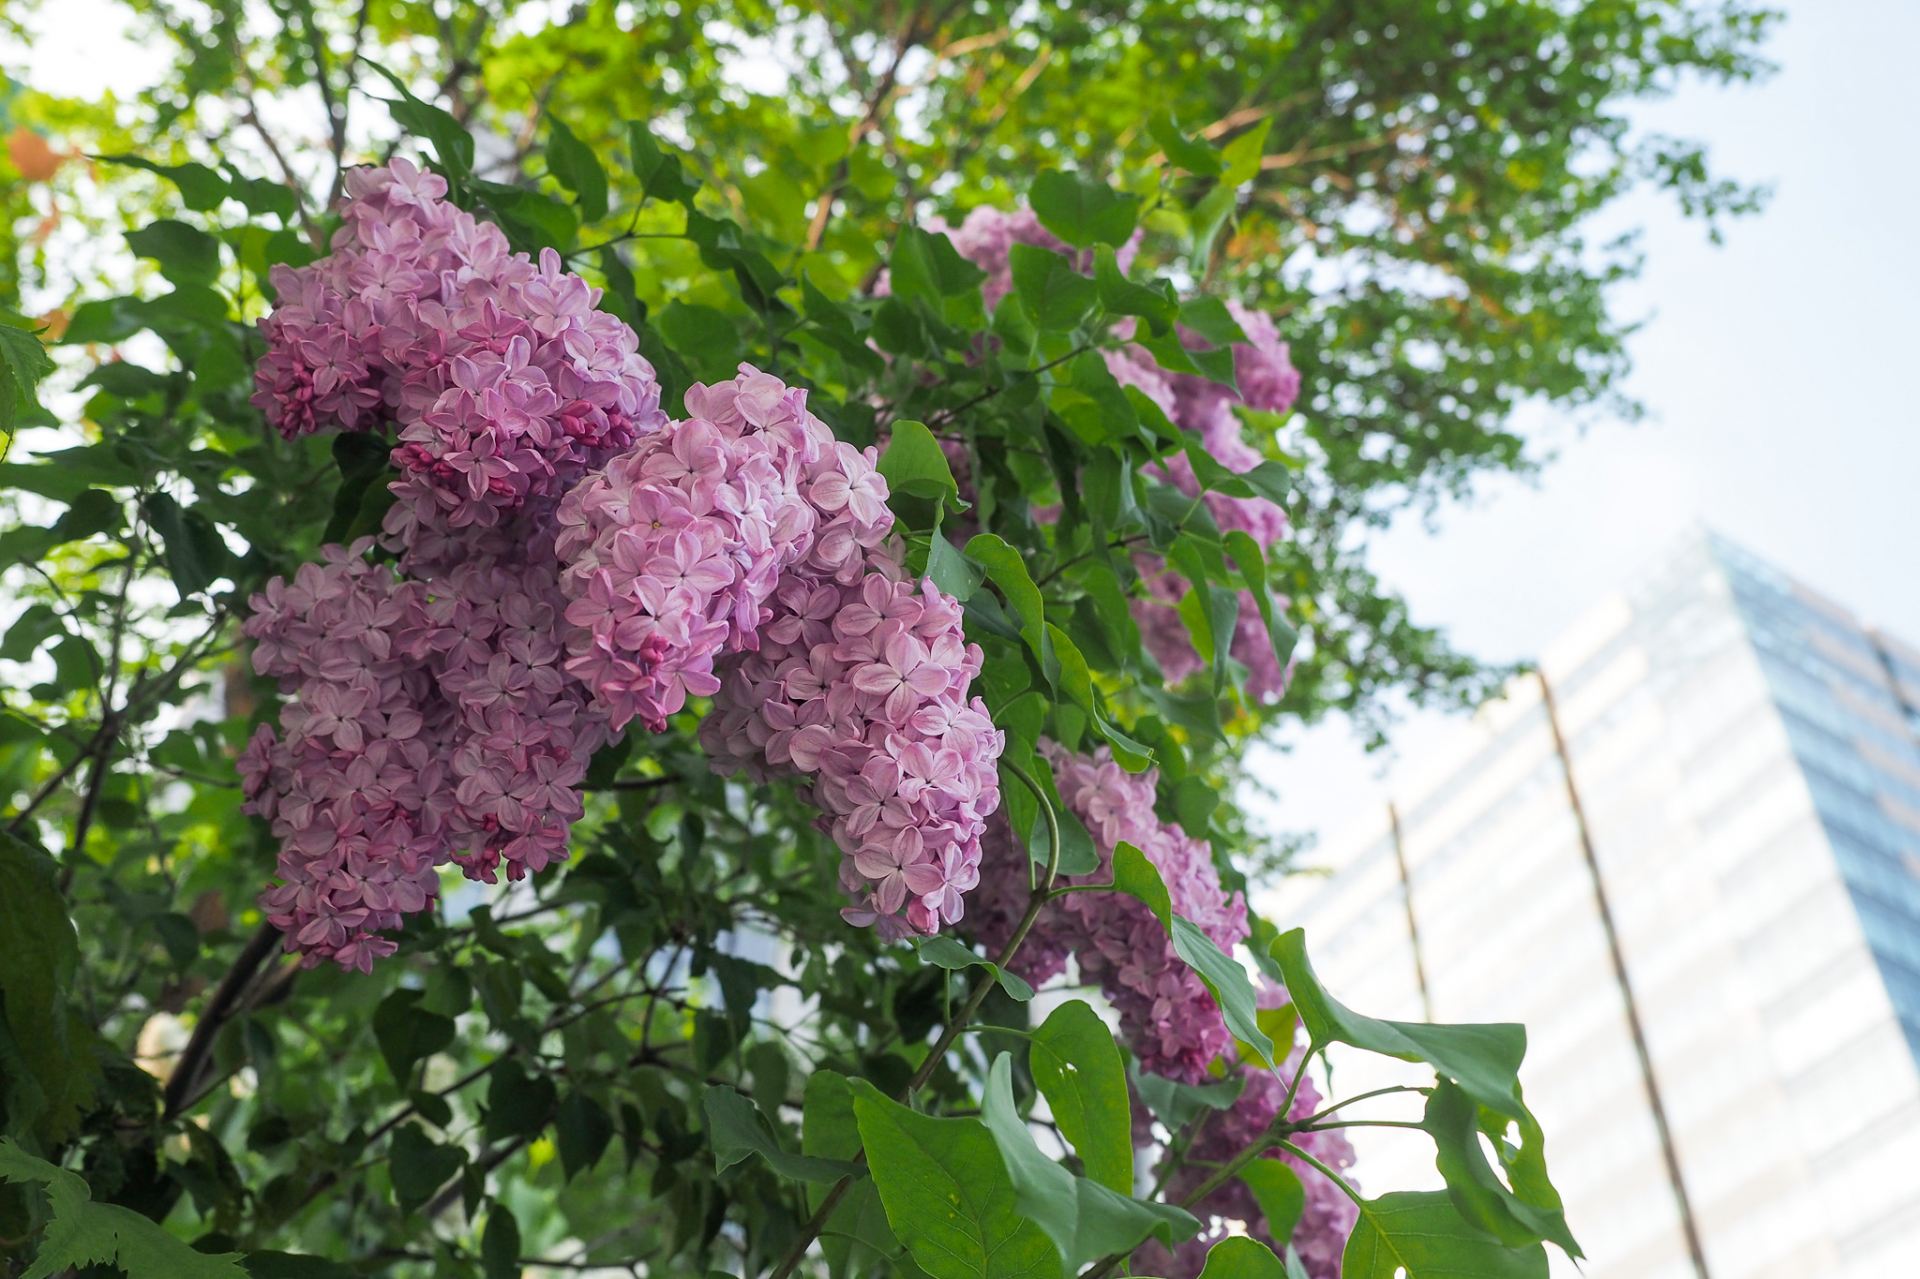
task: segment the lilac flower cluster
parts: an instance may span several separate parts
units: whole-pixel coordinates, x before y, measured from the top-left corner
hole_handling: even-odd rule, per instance
[[[1186,1082],[1204,1081],[1214,1058],[1233,1053],[1233,1043],[1217,1005],[1196,974],[1176,954],[1164,928],[1144,904],[1122,893],[1071,893],[1046,905],[1014,960],[1015,968],[1036,985],[1061,973],[1071,954],[1083,979],[1098,985],[1120,1015],[1122,1035],[1144,1070]],[[1175,911],[1227,951],[1250,935],[1242,895],[1224,890],[1207,845],[1159,818],[1153,811],[1157,772],[1127,773],[1104,747],[1092,757],[1073,754],[1053,743],[1041,744],[1061,797],[1092,836],[1100,859],[1095,870],[1068,883],[1111,884],[1113,852],[1121,841],[1135,845],[1159,871]],[[976,930],[992,951],[1003,945],[1027,906],[1027,856],[1002,820],[988,831]]]
[[[1141,348],[1130,346],[1106,353],[1108,366],[1120,384],[1137,388],[1155,402],[1177,426],[1196,434],[1205,453],[1230,471],[1245,473],[1259,464],[1264,457],[1246,441],[1233,406],[1240,402],[1278,413],[1292,406],[1300,381],[1269,317],[1230,301],[1229,308],[1250,340],[1234,347],[1236,377],[1245,393],[1244,401],[1222,384],[1190,374],[1166,374]],[[1131,609],[1145,644],[1171,683],[1178,683],[1204,667],[1176,607],[1191,588],[1156,555],[1141,553],[1134,558],[1147,595],[1132,602]],[[1186,454],[1180,452],[1151,467],[1151,473],[1204,503],[1221,530],[1245,532],[1264,551],[1283,539],[1288,533],[1288,519],[1279,505],[1259,496],[1243,498],[1203,489]],[[1288,684],[1254,599],[1243,590],[1230,653],[1247,669],[1246,692],[1257,701],[1278,700]]]
[[[964,641],[960,606],[928,582],[908,582],[884,554],[874,554],[863,577],[851,584],[831,574],[789,574],[775,594],[774,620],[761,631],[761,647],[727,662],[713,712],[702,725],[702,741],[718,768],[744,770],[754,777],[804,777],[822,825],[843,852],[840,883],[855,900],[842,914],[851,924],[877,926],[885,937],[931,933],[962,918],[962,896],[979,883],[983,835],[1000,804],[996,763],[1005,742],[980,699],[966,696],[983,660],[979,648]]]
[[[1297,399],[1301,379],[1271,317],[1231,300],[1226,305],[1248,339],[1232,348],[1238,391],[1201,376],[1165,372],[1147,351],[1133,343],[1102,351],[1108,367],[1120,385],[1136,387],[1156,403],[1174,424],[1198,435],[1205,451],[1229,470],[1244,474],[1264,459],[1245,439],[1235,404],[1283,414]],[[1011,247],[1018,242],[1065,254],[1083,274],[1093,271],[1093,253],[1074,250],[1047,231],[1030,208],[1008,212],[985,206],[972,210],[956,229],[936,223],[961,255],[988,274],[981,288],[990,310],[1011,289]],[[1145,592],[1130,605],[1144,642],[1170,683],[1179,683],[1204,667],[1176,607],[1191,588],[1156,555],[1135,556]],[[1264,551],[1286,537],[1289,525],[1283,509],[1265,499],[1236,497],[1203,490],[1186,455],[1177,454],[1152,468],[1153,475],[1202,500],[1220,529],[1246,532]],[[1230,652],[1247,669],[1246,693],[1256,701],[1275,701],[1285,692],[1288,674],[1280,665],[1255,601],[1243,591]],[[950,444],[946,451],[967,497],[964,450]],[[1116,252],[1121,271],[1127,271],[1138,248],[1138,235]],[[1182,341],[1191,347],[1202,345],[1198,335],[1182,330]],[[1035,511],[1042,523],[1058,518],[1056,508]]]
[[[1046,904],[1011,964],[1036,986],[1063,973],[1073,958],[1082,980],[1097,984],[1120,1016],[1120,1037],[1146,1072],[1190,1083],[1211,1081],[1219,1061],[1246,1074],[1245,1088],[1233,1107],[1209,1120],[1169,1183],[1168,1200],[1177,1202],[1200,1184],[1211,1168],[1239,1153],[1271,1123],[1305,1054],[1297,1047],[1280,1073],[1242,1065],[1219,1008],[1204,986],[1173,950],[1159,921],[1131,895],[1111,892],[1068,894]],[[1095,871],[1068,883],[1110,884],[1114,849],[1120,841],[1136,845],[1162,874],[1174,912],[1193,922],[1228,952],[1250,935],[1241,895],[1224,891],[1207,846],[1158,819],[1154,812],[1155,773],[1125,773],[1104,750],[1089,758],[1043,742],[1061,797],[1092,835],[1101,861]],[[989,824],[980,890],[974,901],[973,929],[992,954],[1002,948],[1029,904],[1027,856],[1001,817]],[[1291,1240],[1316,1279],[1335,1279],[1340,1251],[1356,1217],[1352,1203],[1331,1181],[1277,1151],[1295,1168],[1307,1190],[1306,1208]],[[1202,1269],[1206,1248],[1238,1221],[1269,1243],[1286,1244],[1260,1234],[1260,1210],[1244,1183],[1235,1180],[1216,1190],[1194,1209],[1212,1228],[1168,1254],[1156,1246],[1142,1251],[1141,1265],[1147,1272],[1192,1277]],[[1352,1166],[1354,1152],[1336,1131],[1299,1134],[1294,1142],[1337,1172]],[[1320,1096],[1310,1077],[1302,1079],[1288,1115],[1305,1118],[1320,1109]],[[1259,1002],[1269,1008],[1285,1004],[1285,992],[1269,984]],[[1136,1140],[1150,1140],[1150,1126],[1142,1123]]]
[[[274,582],[252,602],[256,666],[285,692],[280,735],[263,727],[242,760],[248,803],[281,837],[280,880],[262,899],[292,949],[364,970],[395,945],[381,934],[433,900],[436,867],[452,861],[476,879],[518,878],[565,856],[589,757],[634,719],[655,732],[692,696],[715,696],[721,708],[707,728],[717,767],[804,776],[842,850],[852,920],[925,933],[961,917],[961,895],[977,881],[980,833],[998,801],[996,762],[1002,740],[968,690],[982,657],[963,641],[958,606],[931,586],[904,582],[887,545],[893,523],[874,453],[841,444],[805,407],[805,394],[745,365],[736,380],[688,391],[689,420],[668,426],[656,382],[629,329],[593,308],[598,295],[551,256],[511,255],[500,232],[443,203],[444,183],[399,161],[353,175],[332,256],[277,278],[283,303],[268,319],[255,401],[285,435],[400,424],[395,497],[382,537],[401,574],[371,565],[366,540]]]

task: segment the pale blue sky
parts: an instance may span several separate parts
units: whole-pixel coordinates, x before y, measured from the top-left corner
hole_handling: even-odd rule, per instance
[[[1598,424],[1582,437],[1541,418],[1560,455],[1534,486],[1510,479],[1488,483],[1475,506],[1445,512],[1432,533],[1410,518],[1378,542],[1375,562],[1389,584],[1405,593],[1420,620],[1445,625],[1467,650],[1489,658],[1528,658],[1696,520],[1719,529],[1875,623],[1920,644],[1920,332],[1920,236],[1911,228],[1920,193],[1914,49],[1920,48],[1920,5],[1906,0],[1807,0],[1790,6],[1770,50],[1781,71],[1756,89],[1692,89],[1643,112],[1649,128],[1706,139],[1722,172],[1775,185],[1775,198],[1762,215],[1731,224],[1719,248],[1660,199],[1634,198],[1607,221],[1646,226],[1646,274],[1617,298],[1623,314],[1651,317],[1633,343],[1632,390],[1651,410],[1640,425]],[[1381,800],[1380,757],[1365,757],[1344,725],[1292,734],[1293,756],[1260,766],[1284,794],[1276,818],[1290,829],[1331,832]],[[1445,732],[1423,715],[1396,737],[1412,757]]]

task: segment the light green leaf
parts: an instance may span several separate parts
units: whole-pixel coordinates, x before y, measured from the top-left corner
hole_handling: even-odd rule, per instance
[[[1089,1178],[1123,1194],[1132,1193],[1134,1152],[1131,1113],[1124,1062],[1109,1028],[1084,1000],[1075,999],[1059,1005],[1031,1035],[1030,1070],[1061,1131],[1080,1158]]]
[[[1038,660],[1045,664],[1047,653],[1043,599],[1019,551],[995,534],[981,533],[970,539],[965,549],[966,555],[984,568],[988,577],[999,587],[1018,617],[1020,633]]]
[[[1544,1248],[1538,1244],[1518,1249],[1508,1247],[1463,1220],[1446,1194],[1439,1192],[1398,1192],[1361,1202],[1359,1219],[1344,1249],[1341,1272],[1343,1279],[1488,1279],[1547,1279],[1548,1265]]]
[[[845,1160],[816,1158],[788,1152],[755,1102],[728,1085],[711,1085],[704,1094],[703,1107],[707,1122],[708,1142],[713,1151],[716,1171],[723,1171],[757,1153],[779,1174],[798,1181],[835,1182],[842,1176],[857,1171],[857,1165]]]
[[[937,439],[923,423],[904,419],[893,422],[889,442],[879,459],[877,468],[887,483],[890,496],[903,495],[940,501],[949,509],[962,506],[949,462]]]
[[[1209,1249],[1199,1279],[1286,1279],[1286,1272],[1282,1262],[1264,1244],[1245,1236],[1235,1236],[1221,1240]]]
[[[42,1234],[34,1262],[21,1279],[46,1279],[64,1271],[96,1265],[117,1266],[132,1279],[249,1279],[237,1253],[199,1253],[146,1217],[119,1205],[92,1202],[90,1188],[79,1175],[27,1154],[9,1138],[0,1138],[0,1181],[45,1186],[50,1204],[50,1218]]]
[[[1229,1030],[1242,1045],[1252,1050],[1263,1065],[1273,1066],[1274,1044],[1259,1024],[1255,989],[1241,965],[1223,951],[1192,922],[1180,916],[1174,916],[1170,932],[1176,953],[1199,975],[1219,1006]]]
[[[933,1279],[1059,1279],[1060,1259],[1046,1232],[1016,1209],[1016,1192],[993,1136],[977,1119],[928,1117],[890,1100],[864,1080],[850,1080],[854,1112],[875,1185],[893,1232]]]
[[[1172,914],[1170,895],[1156,866],[1135,845],[1121,840],[1116,844],[1113,862],[1114,876],[1113,887],[1136,898],[1148,906],[1164,928],[1171,928]]]
[[[1044,226],[1067,243],[1082,248],[1099,243],[1119,247],[1131,236],[1138,218],[1139,198],[1114,190],[1105,184],[1076,175],[1058,172],[1044,172],[1036,178],[1029,192],[1029,203]]]
[[[1238,1176],[1252,1192],[1268,1227],[1267,1235],[1282,1243],[1291,1237],[1304,1207],[1305,1191],[1300,1177],[1290,1165],[1274,1158],[1257,1158],[1243,1168]]]
[[[1530,1116],[1517,1120],[1473,1102],[1460,1087],[1442,1078],[1430,1094],[1422,1123],[1436,1143],[1436,1162],[1457,1210],[1470,1222],[1514,1247],[1544,1240],[1552,1241],[1573,1257],[1580,1252],[1565,1220],[1561,1199],[1547,1178],[1543,1132]],[[1503,1168],[1497,1172],[1486,1155],[1489,1147],[1498,1154]],[[1520,1137],[1517,1145],[1511,1138],[1510,1129]]]
[[[1149,135],[1160,145],[1168,161],[1175,166],[1203,176],[1213,176],[1222,173],[1221,160],[1213,147],[1203,140],[1188,137],[1169,113],[1162,112],[1149,119]]]
[[[1036,328],[1042,333],[1071,331],[1098,299],[1096,282],[1079,273],[1064,256],[1046,249],[1016,242],[1011,248],[1011,267],[1015,294]]]
[[[1125,1253],[1152,1236],[1170,1246],[1199,1232],[1200,1222],[1182,1209],[1165,1204],[1143,1202],[1073,1173],[1048,1157],[1037,1147],[1032,1132],[1017,1111],[1012,1091],[1010,1058],[1003,1052],[991,1066],[981,1116],[1005,1164],[1005,1172],[1013,1184],[1017,1209],[1051,1238],[1067,1275],[1075,1273],[1088,1263],[1109,1253]]]
[[[1244,1090],[1247,1079],[1245,1072],[1234,1072],[1217,1083],[1189,1084],[1130,1068],[1132,1082],[1141,1099],[1156,1118],[1172,1132],[1178,1132],[1203,1110],[1225,1110],[1231,1108]]]
[[[958,971],[975,966],[987,969],[994,979],[1011,998],[1023,1002],[1031,1000],[1035,994],[1031,985],[1017,974],[1003,968],[993,961],[968,949],[950,936],[934,935],[918,942],[917,951],[922,960],[949,971]]]

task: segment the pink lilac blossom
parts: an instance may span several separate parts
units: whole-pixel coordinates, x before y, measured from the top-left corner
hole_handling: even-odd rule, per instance
[[[997,760],[1003,739],[968,690],[982,663],[979,647],[965,643],[959,605],[927,582],[905,581],[890,541],[893,519],[874,453],[842,444],[805,408],[805,393],[744,365],[740,378],[687,394],[695,421],[675,430],[672,451],[642,446],[570,495],[560,512],[568,574],[571,663],[620,723],[633,688],[642,713],[672,702],[653,695],[663,669],[685,679],[685,668],[641,651],[668,627],[701,629],[718,640],[694,675],[715,703],[700,732],[716,771],[800,778],[843,856],[840,879],[854,900],[845,916],[893,935],[931,932],[962,917],[962,896],[977,883],[980,833],[998,804]],[[625,540],[629,562],[651,564],[655,547],[722,548],[735,572],[716,592],[705,592],[706,582],[663,590],[609,571]],[[699,447],[723,456],[690,463],[679,442],[691,426],[700,426]],[[706,550],[688,549],[682,557],[710,561]]]
[[[630,330],[592,307],[598,295],[548,254],[538,263],[509,251],[502,233],[443,202],[444,182],[399,160],[351,175],[334,253],[303,269],[275,273],[281,302],[262,325],[267,342],[254,401],[286,436],[400,424],[395,496],[383,535],[405,578],[365,562],[370,543],[326,548],[324,562],[272,583],[252,603],[256,666],[287,693],[279,737],[263,728],[242,762],[251,809],[268,818],[281,839],[280,882],[262,897],[269,915],[310,964],[326,958],[363,970],[395,944],[379,935],[432,901],[435,866],[453,861],[474,879],[519,878],[565,856],[588,758],[611,736],[604,717],[589,711],[587,690],[562,667],[560,569],[552,533],[553,508],[564,490],[615,450],[664,425],[657,383]]]
[[[268,348],[256,371],[254,403],[289,438],[325,429],[367,430],[393,420],[400,428],[393,460],[404,476],[394,490],[422,524],[447,528],[495,525],[530,500],[550,500],[639,435],[664,425],[657,382],[629,327],[595,307],[599,295],[546,249],[537,261],[511,251],[501,230],[445,202],[445,181],[397,158],[385,167],[351,170],[342,222],[327,256],[305,267],[273,270],[278,305],[260,324]]]
[[[1036,986],[1060,974],[1072,956],[1083,980],[1099,985],[1120,1016],[1121,1036],[1144,1070],[1185,1082],[1202,1082],[1216,1057],[1231,1056],[1235,1048],[1218,1007],[1200,979],[1175,952],[1164,928],[1143,903],[1121,892],[1065,894],[1044,908],[1012,964]],[[1242,895],[1224,890],[1208,846],[1154,814],[1157,772],[1127,773],[1103,746],[1094,756],[1076,755],[1049,741],[1041,744],[1063,801],[1091,834],[1100,860],[1094,871],[1067,883],[1110,884],[1114,851],[1121,841],[1134,845],[1156,866],[1166,884],[1174,912],[1188,919],[1225,951],[1250,935]],[[975,931],[992,952],[1004,944],[1027,907],[1027,855],[1002,818],[990,825],[981,872],[983,887],[976,902]]]
[[[1106,353],[1107,366],[1121,385],[1136,387],[1164,411],[1176,425],[1199,436],[1200,447],[1214,460],[1235,473],[1246,473],[1265,459],[1245,440],[1231,389],[1194,375],[1167,375],[1142,348],[1131,345]],[[1156,555],[1141,552],[1134,557],[1146,593],[1130,606],[1145,645],[1170,683],[1179,683],[1205,667],[1176,608],[1190,587]],[[1203,502],[1221,531],[1243,531],[1264,551],[1286,537],[1289,523],[1282,507],[1262,497],[1243,498],[1203,489],[1185,452],[1175,454],[1149,468],[1149,473]],[[1258,391],[1257,407],[1290,405],[1298,390],[1298,375],[1287,360],[1286,344],[1278,341],[1270,318],[1233,303],[1227,304],[1251,340],[1235,347],[1236,376]],[[1244,687],[1249,698],[1261,702],[1277,700],[1286,690],[1288,671],[1281,666],[1252,594],[1243,590],[1230,652],[1247,671]],[[1286,600],[1275,600],[1275,608],[1286,608]]]

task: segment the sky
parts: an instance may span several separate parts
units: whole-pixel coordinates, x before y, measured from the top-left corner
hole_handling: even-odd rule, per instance
[[[1720,172],[1775,188],[1763,214],[1731,223],[1720,246],[1658,196],[1632,196],[1607,214],[1607,228],[1644,227],[1645,275],[1616,295],[1621,314],[1647,321],[1630,345],[1635,364],[1628,388],[1650,411],[1641,423],[1600,422],[1582,435],[1543,409],[1527,417],[1558,456],[1537,480],[1489,479],[1471,506],[1448,508],[1432,528],[1412,516],[1377,540],[1374,563],[1424,623],[1443,625],[1464,650],[1495,661],[1530,657],[1690,525],[1702,522],[1741,542],[1873,622],[1920,644],[1920,413],[1909,387],[1920,364],[1920,248],[1906,223],[1920,202],[1913,130],[1911,50],[1920,46],[1920,5],[1901,0],[1802,0],[1788,9],[1769,51],[1780,72],[1754,88],[1691,87],[1640,112],[1644,128],[1705,139]],[[1415,759],[1449,734],[1447,717],[1426,713],[1409,717],[1386,754],[1369,756],[1342,722],[1286,734],[1287,753],[1263,753],[1256,766],[1282,797],[1264,816],[1287,830],[1332,833],[1384,799],[1381,771],[1395,758]],[[122,11],[103,0],[60,0],[43,5],[31,56],[0,48],[7,63],[28,62],[38,87],[79,96],[151,81],[165,70],[159,51],[118,36]]]
[[[1780,71],[1758,87],[1689,89],[1640,113],[1646,128],[1704,139],[1720,172],[1775,188],[1764,213],[1728,224],[1722,246],[1660,198],[1633,196],[1608,214],[1607,226],[1644,226],[1645,275],[1616,295],[1620,314],[1647,320],[1630,345],[1635,366],[1627,387],[1650,411],[1641,423],[1600,422],[1582,435],[1547,417],[1540,426],[1558,454],[1536,483],[1505,478],[1483,484],[1474,505],[1446,510],[1432,529],[1411,516],[1377,541],[1374,561],[1386,583],[1406,596],[1418,620],[1445,627],[1460,647],[1487,660],[1529,659],[1696,522],[1737,540],[1869,621],[1920,645],[1920,412],[1912,389],[1920,363],[1920,247],[1907,218],[1919,199],[1911,51],[1920,45],[1920,5],[1894,0],[1810,0],[1790,5],[1769,49]],[[1385,755],[1368,756],[1344,723],[1286,733],[1287,756],[1263,755],[1255,767],[1281,798],[1265,815],[1287,829],[1331,834],[1385,804],[1381,773],[1397,760],[1413,764],[1452,734],[1449,716],[1417,714],[1402,725]]]

